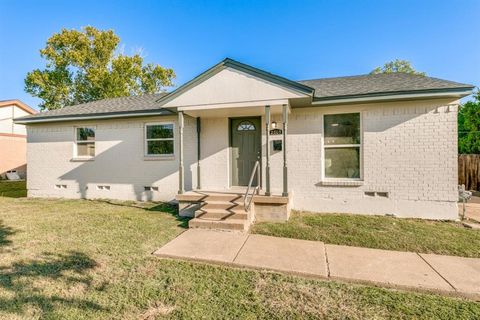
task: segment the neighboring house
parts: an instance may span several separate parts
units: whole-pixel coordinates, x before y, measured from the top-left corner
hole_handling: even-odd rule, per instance
[[[23,178],[25,178],[26,172],[26,129],[24,125],[14,123],[13,119],[16,118],[34,114],[37,112],[24,103],[19,100],[7,100],[3,101],[0,101],[0,178],[4,178],[7,171],[15,171]]]
[[[101,100],[17,119],[17,123],[27,124],[29,173],[28,193],[31,197],[110,198],[129,200],[179,200],[183,214],[191,214],[204,204],[205,194],[191,190],[244,192],[257,160],[261,169],[261,196],[255,196],[253,202],[257,218],[280,212],[286,219],[289,208],[319,212],[337,212],[371,214],[390,214],[402,217],[414,217],[438,219],[455,219],[457,215],[457,100],[472,93],[473,86],[424,76],[398,73],[293,81],[229,59],[225,60],[168,94],[149,95]],[[213,215],[231,210],[221,206],[226,198],[219,197],[207,203]],[[241,208],[241,203],[234,197],[228,201]]]

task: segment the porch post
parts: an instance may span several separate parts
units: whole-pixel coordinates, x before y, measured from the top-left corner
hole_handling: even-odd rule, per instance
[[[200,138],[201,130],[201,122],[200,117],[197,117],[196,121],[197,127],[197,189],[201,189],[200,169],[201,149],[201,142]]]
[[[266,154],[266,169],[265,173],[266,181],[266,186],[265,195],[270,196],[270,153],[269,149],[270,137],[269,128],[270,130],[270,106],[268,105],[266,106],[265,107],[265,117],[266,139],[266,148],[265,146]]]
[[[179,111],[178,114],[179,136],[179,188],[178,192],[179,194],[183,194],[185,190],[184,189],[184,172],[183,145],[184,141],[183,143],[184,116],[183,111]]]
[[[282,196],[287,197],[288,195],[288,179],[287,158],[287,146],[286,141],[288,125],[288,109],[286,104],[284,104],[282,109],[283,117],[283,171],[283,189]]]

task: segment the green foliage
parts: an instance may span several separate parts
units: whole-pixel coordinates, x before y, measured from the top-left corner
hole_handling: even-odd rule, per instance
[[[468,101],[461,106],[458,115],[458,130],[459,138],[458,145],[460,154],[480,154],[480,91],[477,90],[473,101]]]
[[[144,64],[143,59],[139,54],[128,56],[117,52],[120,39],[112,30],[99,30],[88,25],[80,31],[63,29],[48,39],[45,48],[40,50],[40,54],[46,61],[46,69],[42,70],[36,69],[28,73],[25,80],[25,90],[32,95],[42,99],[41,109],[57,109],[67,106],[101,99],[149,93],[155,93],[163,91],[165,87],[172,86],[172,80],[175,76],[174,70],[153,64]]]
[[[371,71],[370,74],[391,73],[404,73],[420,75],[426,76],[425,72],[420,72],[415,70],[412,66],[410,62],[406,60],[394,59],[396,60],[385,63],[382,67],[378,67]]]

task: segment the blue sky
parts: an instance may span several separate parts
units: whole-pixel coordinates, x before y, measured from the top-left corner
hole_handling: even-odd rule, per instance
[[[172,67],[177,75],[176,84],[180,85],[226,57],[232,58],[294,80],[368,73],[375,67],[395,58],[411,60],[415,68],[431,76],[480,85],[480,0],[430,1],[425,0],[299,1],[98,1],[83,0],[71,1],[20,1],[0,0],[0,76],[0,100],[18,98],[36,108],[39,101],[23,91],[25,74],[36,68],[44,68],[44,63],[39,54],[48,37],[64,28],[78,28],[88,25],[103,29],[113,29],[121,37],[124,53],[132,53],[141,48],[146,61]]]

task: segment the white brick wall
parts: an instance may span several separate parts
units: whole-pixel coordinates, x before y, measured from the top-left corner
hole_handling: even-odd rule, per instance
[[[295,209],[319,212],[340,212],[374,214],[393,214],[404,217],[416,217],[442,219],[453,219],[457,217],[457,146],[456,107],[447,106],[456,102],[451,100],[433,100],[427,101],[364,104],[360,105],[292,109],[287,140],[289,179],[289,189],[293,194],[293,205]],[[176,117],[151,118],[75,123],[75,125],[96,125],[96,143],[97,157],[92,162],[71,162],[73,150],[73,124],[51,124],[28,126],[29,196],[108,198],[143,200],[172,200],[178,189],[178,152],[173,160],[149,161],[144,160],[143,126],[145,122],[172,120],[176,123]],[[363,127],[363,184],[359,186],[326,186],[322,184],[322,131],[323,114],[339,111],[346,112],[361,112]],[[201,145],[201,182],[203,190],[223,190],[230,186],[229,126],[227,117],[220,118],[202,118]],[[187,191],[196,188],[196,133],[195,118],[185,117],[185,182]],[[282,191],[282,153],[271,151],[271,183],[274,194]],[[389,198],[365,196],[368,191],[389,193]],[[159,186],[159,192],[144,192],[144,187],[150,185]],[[112,186],[110,191],[95,189],[98,184]],[[68,189],[55,189],[55,184],[67,184]],[[264,128],[262,129],[262,148],[265,152]],[[273,118],[281,126],[281,118],[276,114]],[[265,153],[263,152],[263,166],[265,166]]]
[[[201,118],[201,149],[201,157],[200,168],[201,185],[202,189],[207,190],[211,189],[216,190],[224,189],[229,187],[229,165],[230,161],[229,140],[229,122],[228,118]]]
[[[320,212],[339,212],[373,214],[393,214],[404,217],[418,217],[440,219],[455,219],[457,215],[457,142],[456,123],[457,111],[453,100],[434,100],[426,101],[366,104],[353,106],[325,107],[291,109],[287,142],[289,179],[289,189],[293,194],[294,209]],[[323,114],[334,112],[361,112],[363,128],[363,185],[346,187],[342,186],[322,186],[322,150]],[[202,188],[217,190],[228,188],[230,179],[228,140],[228,118],[202,118],[202,151],[201,170]],[[273,194],[280,194],[282,190],[282,179],[283,157],[282,152],[274,152],[270,145],[271,165],[271,185]],[[265,180],[265,134],[262,126],[263,178]],[[364,192],[388,192],[388,198],[366,196]],[[275,115],[271,118],[281,127],[281,115]],[[271,136],[271,139],[281,139],[281,136]]]
[[[129,200],[161,200],[166,201],[174,199],[178,189],[178,129],[176,117],[154,117],[150,118],[123,120],[105,120],[73,123],[41,124],[28,126],[27,160],[29,167],[28,191],[30,196],[37,197],[94,198],[113,198]],[[176,128],[176,153],[174,158],[162,160],[146,160],[144,156],[144,123],[161,121],[174,121]],[[73,160],[74,132],[74,126],[96,126],[96,155],[93,161],[84,161],[78,162]],[[185,144],[184,148],[185,156],[185,185],[187,189],[192,189],[192,183],[196,183],[196,130],[195,119],[185,116]],[[144,186],[158,186],[159,191],[144,191]],[[97,190],[98,185],[109,185],[111,190]],[[67,189],[55,189],[56,184],[66,185]]]
[[[446,106],[456,101],[427,101],[387,103],[329,108],[294,109],[291,116],[287,141],[289,170],[289,187],[294,193],[294,208],[319,212],[341,212],[375,214],[394,214],[400,216],[446,219],[455,219],[457,215],[457,110],[455,106]],[[347,112],[361,112],[363,127],[363,156],[364,180],[363,185],[354,187],[322,186],[321,165],[323,114],[336,111]],[[281,153],[272,157],[272,181],[277,191],[281,189]],[[365,191],[389,192],[388,198],[366,196]]]

